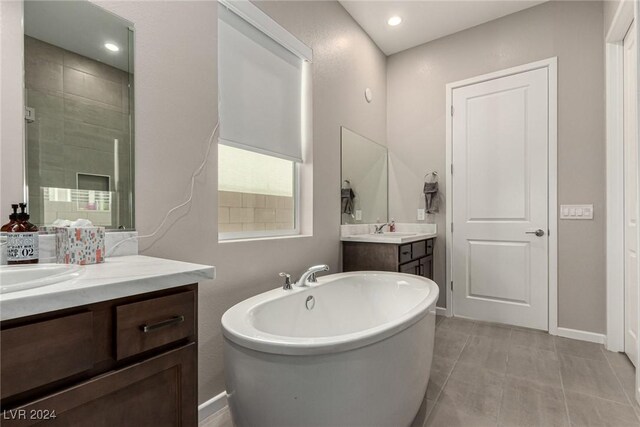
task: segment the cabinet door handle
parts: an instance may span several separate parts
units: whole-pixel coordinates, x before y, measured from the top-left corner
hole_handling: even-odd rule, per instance
[[[151,324],[140,325],[140,329],[146,333],[156,330],[160,329],[181,323],[185,321],[185,317],[183,315],[179,315],[166,320]]]

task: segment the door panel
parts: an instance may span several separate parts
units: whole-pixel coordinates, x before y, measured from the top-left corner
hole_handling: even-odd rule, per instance
[[[638,251],[637,228],[638,214],[637,210],[638,174],[638,157],[636,104],[636,81],[637,77],[635,24],[632,24],[624,40],[624,156],[625,160],[624,165],[625,233],[625,351],[633,363],[637,367],[638,329],[638,303],[638,279],[637,275],[638,267]]]
[[[547,68],[542,68],[455,89],[452,96],[454,109],[453,126],[453,220],[454,224],[452,261],[454,290],[454,314],[461,316],[546,330],[548,326],[548,82]],[[540,228],[544,234],[540,236],[532,233]]]
[[[467,220],[474,221],[524,220],[527,216],[526,141],[526,105],[527,87],[520,87],[509,90],[480,95],[466,100],[467,128],[467,154],[469,161],[467,165]],[[495,182],[501,182],[500,191],[495,191]]]
[[[498,302],[506,302],[526,304],[530,304],[530,284],[529,280],[530,272],[530,258],[528,242],[477,241],[469,241],[468,262],[468,270],[469,298],[482,298],[488,300],[494,300]],[[494,268],[495,264],[501,265],[503,268]]]

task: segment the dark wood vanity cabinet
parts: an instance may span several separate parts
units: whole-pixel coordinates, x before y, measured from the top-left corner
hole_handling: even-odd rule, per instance
[[[433,250],[434,238],[409,243],[401,244],[363,242],[343,242],[343,271],[391,271],[417,275],[433,279]]]
[[[0,424],[7,427],[40,425],[53,426],[156,427],[197,426],[197,285],[190,285],[171,289],[2,322],[0,334]]]

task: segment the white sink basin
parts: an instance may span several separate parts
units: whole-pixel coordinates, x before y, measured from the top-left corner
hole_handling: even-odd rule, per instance
[[[78,277],[81,272],[81,267],[77,265],[55,264],[31,264],[33,265],[0,266],[0,294],[35,288],[53,284],[72,279]]]

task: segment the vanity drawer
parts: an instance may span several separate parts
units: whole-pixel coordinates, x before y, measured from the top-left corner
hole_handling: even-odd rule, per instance
[[[426,241],[426,255],[432,255],[433,253],[433,248],[434,240],[432,239],[430,239]]]
[[[160,297],[144,301],[123,305],[116,307],[116,356],[118,360],[177,341],[190,337],[195,335],[195,291],[189,291],[177,294]]]
[[[401,263],[406,262],[411,260],[412,258],[411,244],[407,244],[405,245],[401,245],[399,248],[399,262]]]
[[[81,313],[2,330],[0,334],[1,347],[0,354],[0,381],[2,385],[0,394],[2,398],[20,393],[82,372],[93,368],[93,314],[89,312]]]
[[[427,246],[426,241],[419,241],[417,242],[412,243],[412,259],[416,259],[427,255]]]

